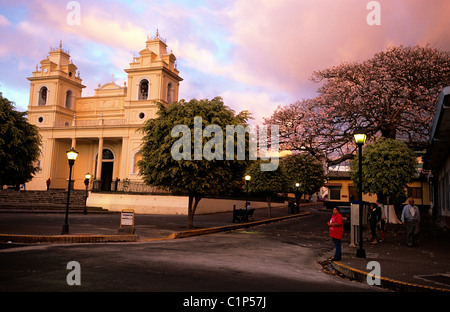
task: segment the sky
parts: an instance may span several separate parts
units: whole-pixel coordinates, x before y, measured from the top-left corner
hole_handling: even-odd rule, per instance
[[[56,48],[62,40],[63,49],[69,50],[74,64],[78,67],[85,86],[82,96],[92,96],[99,83],[103,84],[111,81],[113,74],[115,83],[122,85],[128,79],[125,72],[133,58],[144,48],[148,36],[153,37],[157,30],[177,59],[178,69],[183,80],[180,85],[179,99],[210,99],[221,95],[225,104],[237,112],[248,110],[253,115],[253,124],[262,124],[264,117],[270,117],[277,107],[316,96],[319,85],[310,79],[313,72],[348,62],[362,61],[391,46],[429,45],[450,52],[450,1],[446,0],[231,0],[134,0],[0,0],[0,93],[16,104],[16,110],[27,111],[29,99],[29,78],[41,60],[46,58],[51,47]]]

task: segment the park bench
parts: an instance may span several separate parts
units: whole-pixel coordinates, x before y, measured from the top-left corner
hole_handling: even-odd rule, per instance
[[[248,221],[250,217],[253,222],[253,214],[255,210],[254,208],[246,210],[247,209],[235,209],[234,207],[233,212],[233,223],[236,221]]]

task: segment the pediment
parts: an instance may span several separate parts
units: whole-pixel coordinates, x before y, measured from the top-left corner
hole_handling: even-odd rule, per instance
[[[114,90],[122,88],[123,87],[121,87],[114,82],[109,82],[103,85],[98,89],[96,90]]]

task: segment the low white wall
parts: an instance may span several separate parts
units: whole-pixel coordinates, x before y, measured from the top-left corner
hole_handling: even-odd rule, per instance
[[[146,214],[171,214],[188,215],[188,196],[147,195],[141,195],[97,193],[90,192],[87,201],[87,205],[93,207],[101,207],[110,211],[121,211],[124,209],[133,209],[135,213]],[[244,208],[245,200],[202,198],[197,208],[196,214],[204,214],[222,212],[232,211],[235,204],[237,209]],[[267,207],[267,202],[251,202],[252,208],[260,208]],[[278,207],[287,204],[283,203],[272,203],[272,207]]]
[[[124,209],[133,209],[135,213],[152,214],[187,214],[188,201],[188,197],[180,196],[168,196],[146,195],[113,194],[101,193],[94,193],[90,192],[87,201],[87,206],[97,207],[101,207],[110,211],[121,211]]]

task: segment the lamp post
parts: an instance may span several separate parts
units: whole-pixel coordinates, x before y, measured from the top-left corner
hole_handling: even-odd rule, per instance
[[[85,200],[85,204],[83,214],[87,214],[87,205],[88,189],[91,176],[89,172],[86,175],[85,173],[85,178],[84,183],[86,187]]]
[[[300,183],[297,182],[295,185],[296,187],[296,192],[295,196],[296,202],[296,207],[294,207],[294,213],[298,213],[299,211],[300,197],[299,199],[300,195],[299,188],[300,187]]]
[[[246,196],[245,207],[247,207],[248,198],[249,188],[249,181],[251,180],[251,176],[250,175],[246,175],[245,177],[246,185]]]
[[[359,150],[359,155],[358,159],[359,165],[359,179],[358,183],[359,199],[359,246],[356,253],[356,258],[366,258],[365,251],[363,247],[363,240],[362,217],[363,210],[362,191],[362,146],[364,145],[366,138],[366,133],[364,129],[360,128],[355,130],[354,134],[354,138]]]
[[[64,235],[69,233],[68,216],[69,206],[70,194],[71,186],[72,172],[72,168],[76,159],[78,155],[78,153],[73,147],[68,151],[66,152],[69,164],[69,178],[68,183],[67,200],[66,207],[65,222],[62,229],[62,233],[60,234]]]

